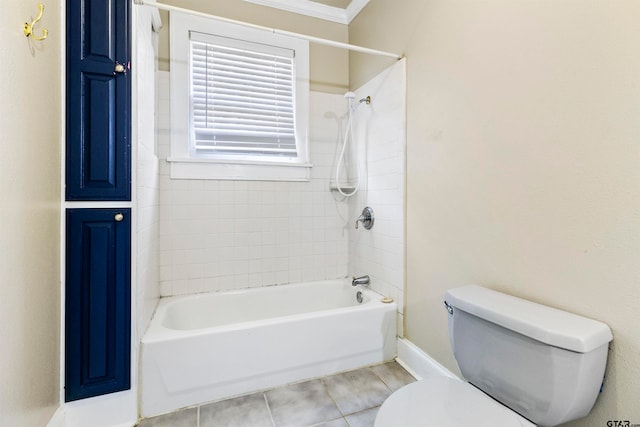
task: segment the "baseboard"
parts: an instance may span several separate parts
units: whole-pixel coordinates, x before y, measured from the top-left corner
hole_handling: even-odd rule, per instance
[[[56,411],[50,420],[45,427],[67,427],[66,414],[64,409],[61,405]],[[134,426],[134,423],[127,423],[110,426],[113,427],[130,427]]]
[[[61,406],[59,407],[58,407],[54,414],[47,424],[46,427],[66,427],[66,415],[64,410],[62,406]]]
[[[403,338],[398,338],[398,354],[397,361],[411,374],[418,379],[422,379],[427,377],[440,376],[444,376],[458,379],[460,378],[435,360],[407,339]]]
[[[135,425],[138,419],[137,396],[135,390],[128,390],[126,391],[69,402],[64,404],[64,410],[66,414],[65,427],[131,427]]]

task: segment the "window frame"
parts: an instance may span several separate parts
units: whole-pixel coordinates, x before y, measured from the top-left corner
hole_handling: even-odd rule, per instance
[[[309,45],[308,41],[238,24],[172,11],[170,15],[171,24],[170,41],[171,59],[170,63],[171,123],[171,155],[166,159],[170,164],[170,177],[176,179],[211,179],[308,181],[310,177],[308,130],[309,126]],[[196,156],[192,147],[191,139],[192,129],[191,104],[190,31],[209,35],[261,44],[266,44],[294,51],[295,82],[294,86],[295,100],[295,112],[296,158],[276,157],[257,158],[253,156],[229,155],[216,155]]]

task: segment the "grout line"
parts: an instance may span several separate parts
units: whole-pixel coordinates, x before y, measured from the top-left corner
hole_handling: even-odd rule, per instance
[[[346,418],[346,416],[341,409],[334,398],[329,391],[324,379],[328,377],[326,376],[320,379],[320,380],[327,394],[333,402],[339,412],[342,416],[341,418],[345,421],[346,425],[350,427],[351,425]],[[334,420],[328,420],[331,421],[336,421]],[[338,419],[337,417],[336,420]]]
[[[337,403],[333,396],[331,394],[325,382],[325,377],[324,377],[320,379],[320,381],[323,386],[326,393],[330,398],[344,419],[345,415],[340,407]]]
[[[273,427],[275,427],[275,421],[272,414],[269,403],[267,398],[266,393],[263,393],[263,397],[265,401],[266,406],[268,411],[271,422]]]
[[[389,391],[393,392],[393,390],[391,388],[382,377],[375,372],[375,370],[371,369],[371,366],[369,369],[389,390]]]
[[[351,425],[346,419],[346,417],[341,417],[325,421],[315,424],[309,427],[315,427],[324,425],[330,422],[336,421],[340,419],[341,419],[346,423],[348,427],[352,426]]]

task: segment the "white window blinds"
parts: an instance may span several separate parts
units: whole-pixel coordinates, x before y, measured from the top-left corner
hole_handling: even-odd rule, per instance
[[[296,148],[294,106],[295,71],[293,50],[251,42],[190,32],[190,51],[192,148],[196,155],[232,155],[286,158],[294,158],[298,155]]]

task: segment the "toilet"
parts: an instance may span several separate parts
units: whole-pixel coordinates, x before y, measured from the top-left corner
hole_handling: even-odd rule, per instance
[[[586,416],[592,408],[601,389],[606,363],[609,343],[612,339],[611,329],[603,323],[475,285],[469,285],[449,290],[445,296],[451,345],[460,370],[465,381],[443,376],[426,378],[403,387],[392,394],[381,407],[375,419],[374,427],[510,427],[553,426]]]

